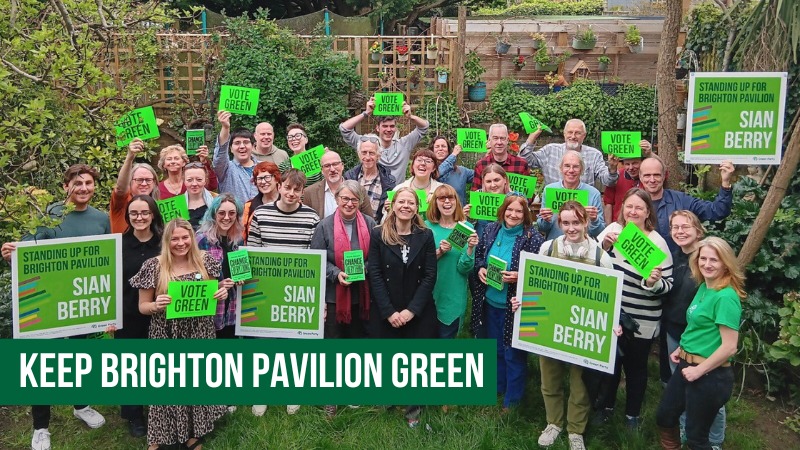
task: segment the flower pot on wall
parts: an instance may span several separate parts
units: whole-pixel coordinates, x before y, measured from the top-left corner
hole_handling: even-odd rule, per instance
[[[426,56],[428,59],[432,59],[435,60],[438,56],[438,50],[426,50]]]
[[[629,48],[631,53],[639,53],[643,51],[644,47],[644,40],[642,36],[638,45],[635,45],[627,44]]]
[[[381,60],[381,56],[383,56],[379,53],[372,53],[371,58],[373,62],[378,62]]]
[[[469,100],[473,102],[485,101],[487,93],[486,88],[486,83],[481,81],[482,82],[478,82],[473,86],[468,86],[468,96]]]
[[[448,73],[446,72],[439,72],[437,75],[437,79],[440,84],[446,84],[447,82],[448,77]]]
[[[544,42],[543,41],[535,40],[534,42],[533,40],[533,44],[532,48],[534,49],[538,49],[541,48],[544,44]]]
[[[590,50],[594,48],[596,44],[597,40],[589,41],[582,41],[574,37],[572,45],[573,49],[580,50]]]
[[[399,62],[404,62],[408,61],[409,57],[409,54],[405,53],[407,54],[402,55],[400,54],[399,53],[397,58]]]
[[[609,63],[604,62],[600,62],[598,67],[598,71],[604,72],[607,71]]]
[[[551,64],[541,65],[538,61],[535,65],[535,69],[538,71],[549,72],[554,72],[558,70],[558,64]]]
[[[506,54],[509,50],[511,45],[512,44],[499,41],[496,44],[496,53],[501,54]]]

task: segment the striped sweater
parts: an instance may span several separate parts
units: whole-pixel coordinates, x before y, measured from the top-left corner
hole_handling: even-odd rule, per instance
[[[614,269],[619,271],[623,274],[622,303],[622,310],[631,315],[640,324],[638,338],[651,339],[658,336],[659,332],[662,309],[662,296],[671,290],[673,285],[672,277],[673,265],[672,257],[666,242],[656,231],[651,231],[648,236],[660,249],[666,253],[667,257],[661,265],[662,269],[662,279],[651,288],[646,287],[644,280],[632,265],[613,247],[607,252],[611,257]],[[614,221],[601,232],[597,239],[601,244],[608,232],[621,233],[623,226]]]
[[[250,231],[245,245],[259,247],[274,246],[309,249],[314,229],[320,220],[317,214],[312,208],[301,204],[299,208],[291,213],[280,210],[277,206],[275,201],[258,207],[253,214],[250,225]]]

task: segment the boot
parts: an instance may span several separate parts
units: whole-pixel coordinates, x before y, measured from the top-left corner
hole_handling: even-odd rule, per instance
[[[661,445],[664,450],[681,450],[681,444],[679,428],[678,426],[670,428],[659,427],[658,428]]]

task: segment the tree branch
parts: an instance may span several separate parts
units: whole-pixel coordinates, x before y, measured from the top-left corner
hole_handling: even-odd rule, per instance
[[[14,72],[30,80],[38,83],[42,83],[43,79],[27,73],[17,67],[12,63],[0,57],[0,62]]]
[[[103,12],[103,5],[101,0],[96,0],[96,4],[98,8],[98,15],[103,26],[103,27],[108,28],[109,26],[105,18],[105,16]]]
[[[74,36],[75,32],[73,24],[71,19],[62,1],[63,0],[50,0],[51,2],[59,12],[73,48],[78,52],[78,48],[74,40]]]

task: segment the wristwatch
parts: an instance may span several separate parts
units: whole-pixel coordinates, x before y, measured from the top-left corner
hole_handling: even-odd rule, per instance
[[[369,116],[369,114],[365,111],[363,111],[362,114],[365,117],[363,118],[368,118]]]

